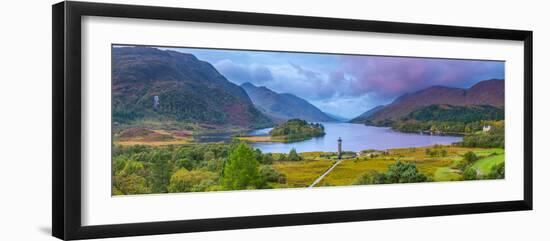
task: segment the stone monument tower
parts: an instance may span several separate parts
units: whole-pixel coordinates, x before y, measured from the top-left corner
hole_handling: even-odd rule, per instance
[[[342,158],[342,141],[341,137],[339,137],[338,142],[338,159],[341,160]]]

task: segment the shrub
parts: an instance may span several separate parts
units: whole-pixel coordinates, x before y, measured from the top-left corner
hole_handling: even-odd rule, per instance
[[[127,160],[123,160],[119,159],[115,164],[117,169],[114,174],[113,179],[112,195],[133,194],[141,194],[148,193],[151,191],[146,179],[145,176],[147,176],[147,172],[144,165],[140,161]]]
[[[172,175],[170,179],[170,183],[168,187],[168,192],[188,192],[205,191],[208,187],[216,184],[216,174],[208,171],[196,170],[189,171],[183,168],[177,171]]]
[[[298,161],[302,159],[296,151],[296,149],[294,148],[292,148],[289,153],[287,159],[290,161]]]
[[[274,159],[272,154],[270,153],[265,153],[267,154],[263,154],[261,159],[261,163],[264,164],[272,164],[272,163]]]
[[[419,172],[415,164],[411,162],[404,162],[398,161],[397,163],[390,165],[386,173],[381,173],[374,171],[369,171],[361,175],[354,183],[355,185],[370,184],[398,183],[405,183],[424,182],[429,181],[427,177],[423,174]]]
[[[467,169],[463,172],[463,176],[464,180],[476,180],[478,179],[477,174],[477,170],[473,168],[465,168]]]
[[[286,176],[283,174],[277,171],[276,169],[269,165],[265,165],[260,168],[260,173],[262,177],[265,181],[269,182],[286,183]]]
[[[465,161],[469,164],[470,164],[478,160],[478,159],[477,155],[473,152],[471,151],[467,151],[469,152],[465,153],[463,157],[464,161]]]
[[[215,152],[210,151],[206,151],[203,156],[203,160],[205,161],[209,161],[215,159],[216,157],[214,153]]]
[[[150,189],[145,178],[134,173],[127,175],[118,175],[113,178],[113,195],[128,194],[143,194],[150,193]]]
[[[488,179],[501,179],[505,178],[505,163],[503,162],[501,163],[496,165],[491,168],[491,170],[487,176]]]
[[[420,182],[424,182],[428,180],[426,176],[418,171],[415,163],[409,162],[404,162],[398,161],[398,162],[389,166],[388,171],[385,175],[386,182],[391,183],[407,183]]]
[[[355,180],[354,185],[376,184],[382,184],[386,183],[385,177],[385,173],[380,173],[376,171],[372,170],[371,170],[364,173]]]
[[[277,160],[279,161],[283,161],[287,160],[287,156],[283,153],[280,153],[278,156]]]

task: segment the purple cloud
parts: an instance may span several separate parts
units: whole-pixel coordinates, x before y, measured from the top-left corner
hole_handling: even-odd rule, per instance
[[[423,58],[320,54],[287,53],[262,51],[217,50],[207,49],[181,49],[180,51],[193,53],[200,59],[212,63],[229,81],[239,84],[250,82],[259,86],[265,86],[279,93],[290,93],[305,99],[324,110],[351,118],[377,105],[389,103],[399,96],[435,85],[439,85],[463,88],[467,88],[480,81],[495,78],[504,79],[504,61],[463,60]]]
[[[245,65],[237,63],[227,59],[225,59],[214,64],[217,70],[221,72],[226,78],[235,83],[240,84],[248,82],[259,84],[273,80],[273,76],[270,70],[266,67],[262,65],[253,64],[249,65]]]
[[[367,93],[383,98],[394,98],[407,92],[411,92],[435,85],[440,85],[458,87],[467,87],[481,80],[493,78],[503,78],[504,70],[504,62],[492,61],[458,60],[440,59],[416,58],[392,57],[360,56],[342,56],[342,72],[352,76],[353,82],[350,94],[357,95],[361,95]]]

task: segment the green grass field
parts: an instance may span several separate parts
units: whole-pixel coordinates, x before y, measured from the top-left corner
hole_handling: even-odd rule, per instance
[[[437,168],[433,175],[434,182],[435,181],[458,181],[463,180],[463,178],[459,170],[453,169],[449,167],[440,167],[438,168]]]
[[[437,147],[424,147],[393,149],[389,150],[387,154],[374,157],[359,157],[342,161],[337,167],[332,170],[317,186],[336,186],[351,185],[364,173],[369,171],[386,172],[389,165],[393,164],[398,161],[403,161],[414,162],[420,172],[424,174],[432,181],[458,181],[463,180],[462,172],[459,166],[463,159],[463,155],[470,151],[474,152],[480,159],[474,163],[474,167],[479,169],[482,175],[490,171],[492,166],[496,165],[504,161],[504,149],[494,148],[471,148],[452,146],[439,146]],[[312,183],[315,179],[327,170],[335,162],[332,160],[328,160],[321,157],[322,152],[301,153],[301,155],[306,161],[294,162],[276,162],[273,164],[276,169],[287,176],[287,187],[305,187]],[[426,149],[435,150],[441,153],[444,150],[446,154],[441,154],[433,156],[428,154]]]
[[[483,174],[487,174],[490,172],[492,167],[501,163],[504,162],[504,154],[497,154],[499,155],[494,155],[483,158],[476,161],[472,166],[472,168],[474,168],[478,170]]]

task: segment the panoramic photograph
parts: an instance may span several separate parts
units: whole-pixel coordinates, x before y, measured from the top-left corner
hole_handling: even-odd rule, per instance
[[[124,45],[112,45],[111,105],[112,119],[112,163],[111,192],[112,196],[163,193],[201,192],[370,185],[463,181],[505,179],[505,122],[504,107],[505,61],[294,52]]]

